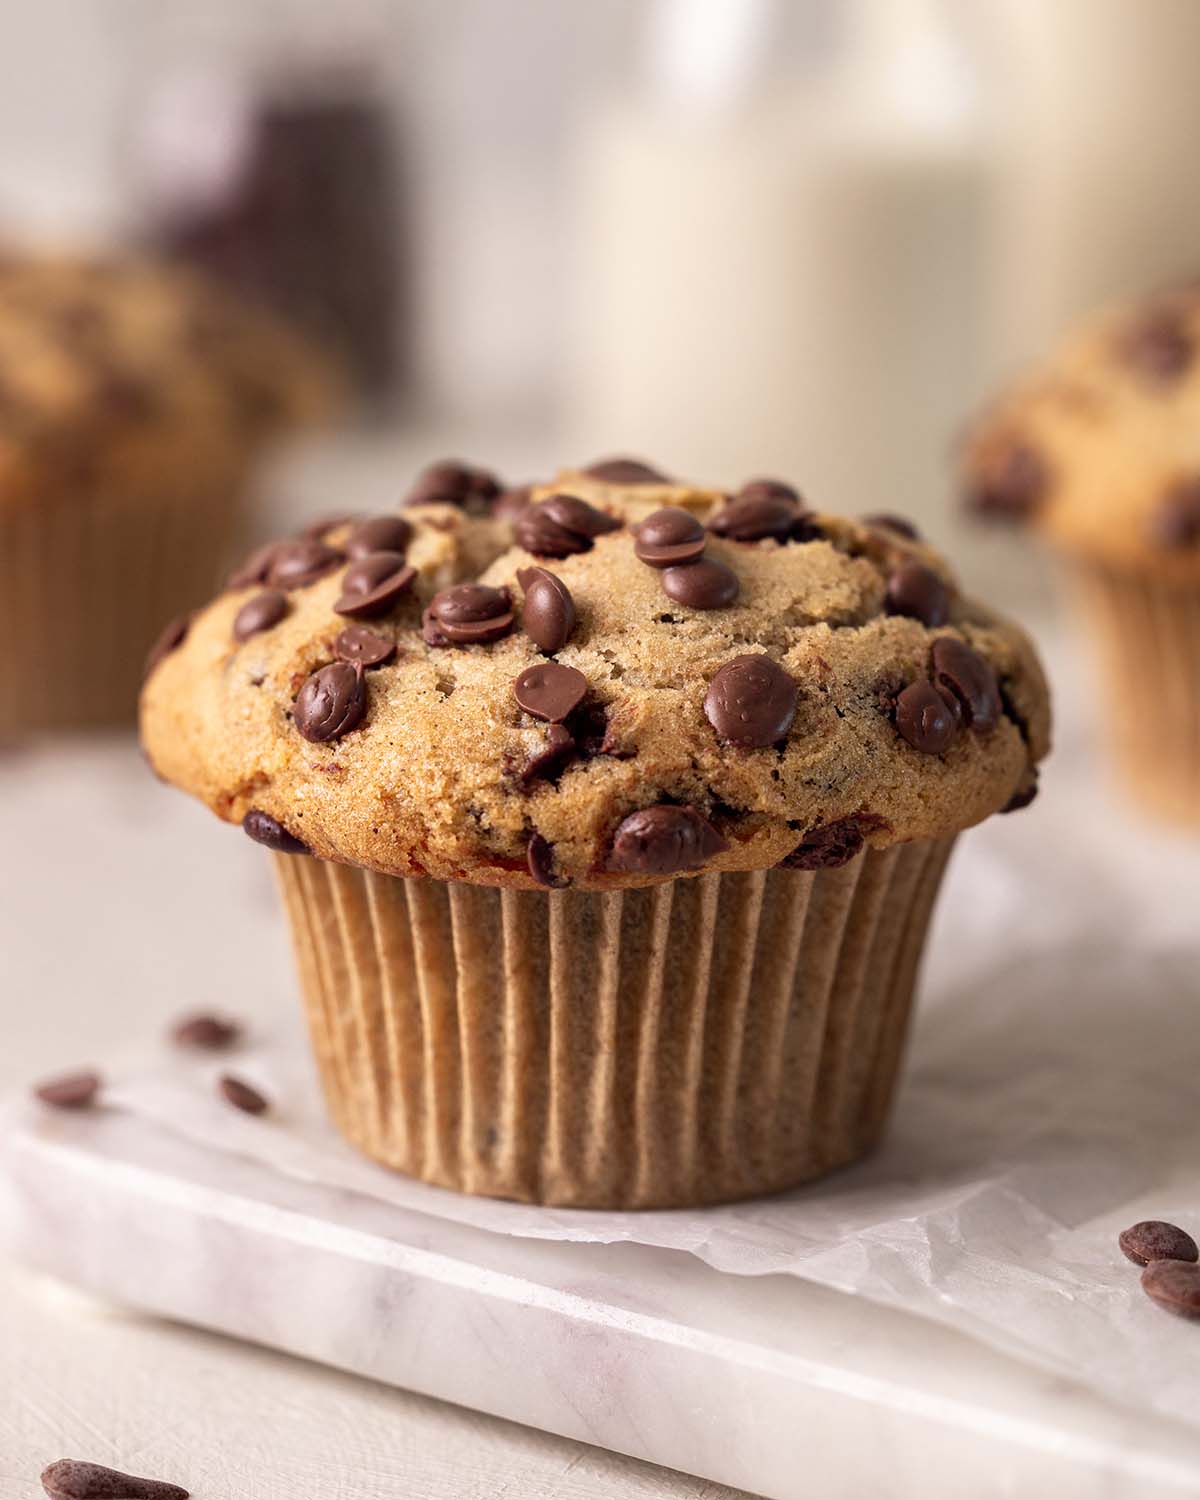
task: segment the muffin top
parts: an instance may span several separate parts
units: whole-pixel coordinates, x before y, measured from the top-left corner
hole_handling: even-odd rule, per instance
[[[0,505],[18,505],[154,480],[164,464],[208,475],[234,468],[280,430],[321,416],[334,394],[331,374],[315,353],[271,314],[244,305],[191,272],[140,261],[0,254]]]
[[[962,461],[966,504],[981,515],[1030,525],[1055,546],[1106,563],[1186,581],[1200,580],[1200,283],[1101,314],[1079,329],[1048,362],[1028,374],[986,411],[967,438]]]
[[[786,483],[754,480],[733,496],[666,480],[643,465],[620,459],[507,492],[487,473],[448,463],[426,470],[397,514],[320,523],[306,535],[259,551],[213,604],[169,628],[152,657],[142,699],[143,742],[155,770],[267,845],[387,872],[516,887],[615,888],[705,871],[832,867],[870,846],[943,836],[1031,800],[1049,735],[1048,695],[1038,662],[1023,631],[962,595],[946,565],[900,517],[849,520],[812,512]]]

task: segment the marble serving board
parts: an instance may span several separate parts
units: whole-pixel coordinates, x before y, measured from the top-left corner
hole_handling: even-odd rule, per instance
[[[0,1249],[106,1298],[771,1497],[889,1495],[1112,1497],[1200,1496],[1200,1438],[1173,1422],[1129,1412],[1052,1374],[1038,1372],[945,1327],[789,1276],[731,1277],[679,1252],[629,1244],[591,1245],[519,1239],[330,1190],[155,1128],[152,1122],[113,1107],[78,1116],[41,1111],[22,1101],[12,1106],[0,1132]]]

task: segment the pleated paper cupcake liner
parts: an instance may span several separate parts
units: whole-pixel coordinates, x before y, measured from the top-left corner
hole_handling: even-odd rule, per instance
[[[782,1190],[858,1159],[877,1142],[889,1112],[927,925],[952,840],[867,851],[840,870],[710,874],[622,892],[526,892],[384,876],[303,856],[275,856],[294,939],[317,1062],[333,1120],[349,1141],[380,1163],[427,1181],[472,1193],[554,1205],[618,1208],[700,1205]]]

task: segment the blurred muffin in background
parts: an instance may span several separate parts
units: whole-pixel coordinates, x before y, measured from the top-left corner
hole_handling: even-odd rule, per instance
[[[1053,549],[1078,612],[1099,654],[1108,694],[1104,725],[1125,782],[1144,807],[1171,821],[1200,828],[1200,287],[1199,283],[1094,317],[1054,355],[999,398],[968,435],[961,468],[965,501],[979,516],[1025,525]]]
[[[0,740],[46,729],[133,722],[140,662],[168,616],[209,596],[238,529],[253,464],[284,432],[319,419],[331,405],[336,383],[319,356],[270,315],[241,304],[194,275],[143,261],[0,253],[0,632],[8,645],[0,661]]]

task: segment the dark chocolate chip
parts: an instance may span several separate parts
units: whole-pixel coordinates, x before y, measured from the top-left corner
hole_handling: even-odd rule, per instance
[[[439,591],[430,602],[423,614],[422,632],[427,645],[437,647],[488,643],[500,639],[512,630],[515,618],[508,590],[475,583],[461,583]]]
[[[594,461],[580,472],[600,481],[617,485],[662,484],[671,482],[665,474],[641,461],[624,457]]]
[[[520,780],[523,786],[527,787],[538,781],[555,781],[570,759],[575,755],[577,748],[574,736],[563,724],[555,723],[550,725],[541,748],[532,755],[520,772]]]
[[[1177,1226],[1167,1221],[1139,1221],[1120,1233],[1118,1242],[1121,1250],[1128,1259],[1141,1267],[1162,1260],[1193,1262],[1200,1260],[1200,1250],[1192,1236]]]
[[[765,498],[787,500],[803,509],[803,502],[797,489],[786,482],[777,479],[760,477],[746,482],[737,493],[735,499],[761,499]]]
[[[549,842],[540,834],[534,832],[527,846],[527,867],[531,876],[538,884],[551,889],[561,889],[567,884],[566,880],[554,873],[554,851]]]
[[[546,653],[553,654],[564,646],[576,624],[576,613],[573,598],[565,583],[550,571],[538,566],[519,569],[518,580],[524,592],[522,624],[526,634]]]
[[[514,526],[514,535],[518,544],[535,555],[559,558],[591,550],[596,536],[619,529],[621,522],[574,496],[557,494],[545,500],[530,505],[517,516]]]
[[[307,854],[309,850],[305,844],[287,831],[280,823],[264,811],[253,809],[244,816],[242,823],[243,831],[254,841],[275,852],[285,854]]]
[[[782,867],[810,871],[838,868],[848,863],[862,851],[865,842],[862,824],[854,816],[810,830],[792,852],[781,861]]]
[[[561,663],[551,661],[537,664],[526,669],[516,678],[513,688],[515,698],[520,707],[532,716],[550,723],[558,723],[565,719],[586,695],[588,685],[586,677],[576,669]]]
[[[37,1085],[34,1091],[39,1100],[53,1107],[63,1109],[82,1109],[91,1106],[95,1101],[101,1086],[101,1076],[91,1069],[50,1078]]]
[[[268,566],[265,579],[271,586],[288,590],[310,585],[340,565],[345,560],[342,551],[314,538],[302,538],[276,547]]]
[[[371,618],[387,613],[412,586],[417,576],[415,568],[408,564],[401,552],[381,551],[369,554],[352,563],[343,576],[341,594],[333,606],[336,613],[352,618]]]
[[[299,733],[310,742],[319,743],[335,739],[354,729],[361,721],[366,711],[367,697],[362,666],[335,661],[315,671],[304,681],[293,707],[293,717]]]
[[[740,588],[737,576],[728,565],[716,559],[701,558],[694,562],[664,568],[661,574],[662,589],[671,599],[693,609],[708,610],[728,607],[736,601]]]
[[[728,743],[744,748],[760,748],[770,746],[785,738],[794,719],[798,698],[798,688],[793,678],[768,656],[761,654],[743,654],[725,663],[712,677],[704,701],[704,712],[719,737]]]
[[[934,641],[931,652],[931,676],[937,686],[950,692],[958,701],[966,724],[978,732],[988,732],[997,725],[1003,712],[997,677],[991,665],[984,657],[955,636],[943,636]]]
[[[748,542],[772,539],[782,542],[788,541],[804,513],[795,498],[763,492],[747,494],[743,492],[730,501],[709,520],[708,530],[731,541]]]
[[[1014,441],[1002,449],[983,458],[968,485],[966,500],[968,506],[984,518],[1012,521],[1026,521],[1037,511],[1049,491],[1050,475],[1046,462],[1037,450],[1027,443]]]
[[[635,535],[635,552],[640,560],[652,567],[662,568],[694,561],[703,553],[706,542],[705,530],[697,518],[689,512],[679,507],[665,507],[654,512],[639,525]]]
[[[1187,371],[1195,356],[1195,342],[1180,310],[1168,306],[1150,309],[1124,331],[1119,341],[1119,352],[1122,359],[1149,384],[1162,387],[1174,383]]]
[[[1021,810],[1029,806],[1036,799],[1039,789],[1039,780],[1037,768],[1029,765],[1021,782],[1008,801],[1000,810],[1001,815]]]
[[[227,1019],[213,1014],[199,1014],[185,1018],[172,1028],[171,1038],[177,1045],[207,1051],[221,1051],[229,1049],[240,1040],[242,1032],[238,1024]]]
[[[442,461],[428,466],[420,474],[403,501],[405,505],[440,503],[454,505],[477,512],[487,509],[502,488],[494,474],[456,461]]]
[[[943,625],[948,618],[950,601],[948,590],[939,576],[921,563],[910,560],[901,564],[888,576],[885,594],[885,609],[888,614],[913,618],[932,628]]]
[[[286,615],[289,606],[286,595],[280,590],[266,590],[254,595],[241,606],[234,619],[233,634],[238,641],[243,642],[255,635],[274,626]]]
[[[920,541],[920,532],[913,522],[905,517],[892,513],[871,513],[861,518],[863,524],[873,528],[887,530],[914,541]]]
[[[344,628],[334,640],[333,653],[337,660],[351,664],[358,664],[365,668],[379,666],[389,661],[396,654],[397,646],[395,641],[363,625],[351,625]]]
[[[50,1500],[188,1500],[189,1491],[172,1483],[133,1476],[93,1463],[71,1459],[63,1459],[49,1465],[40,1476],[43,1489]]]
[[[182,645],[189,631],[192,615],[188,613],[175,618],[164,628],[148,652],[144,668],[144,677],[148,678],[162,661]]]
[[[895,699],[895,725],[902,737],[915,749],[926,754],[941,754],[952,742],[960,724],[960,712],[956,700],[946,692],[940,691],[929,680],[919,680],[905,687]]]
[[[691,807],[664,804],[642,809],[627,816],[616,828],[607,864],[610,871],[634,874],[665,875],[700,869],[711,857],[724,851],[729,845],[697,810]]]
[[[253,1115],[263,1114],[268,1108],[268,1101],[265,1095],[252,1085],[233,1075],[225,1074],[218,1081],[219,1091],[226,1100],[237,1109]]]
[[[1158,1307],[1175,1315],[1191,1320],[1200,1319],[1200,1266],[1176,1260],[1158,1260],[1147,1265],[1141,1276],[1141,1284],[1144,1291]]]
[[[492,513],[495,517],[503,519],[513,519],[531,503],[533,485],[523,485],[509,488],[497,495],[492,503]]]
[[[1200,546],[1200,478],[1192,477],[1178,481],[1171,486],[1152,518],[1153,539],[1160,545],[1172,550]]]
[[[283,544],[272,542],[259,547],[226,579],[226,589],[235,590],[264,583],[267,577],[277,552]]]
[[[381,515],[360,522],[342,544],[347,556],[354,561],[377,552],[405,553],[412,537],[413,529],[409,522],[396,515]]]

